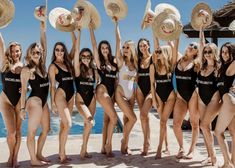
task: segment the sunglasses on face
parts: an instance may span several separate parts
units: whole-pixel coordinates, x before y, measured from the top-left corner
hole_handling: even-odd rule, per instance
[[[204,55],[206,54],[210,55],[208,54],[212,54],[212,50],[205,50],[203,53]]]
[[[81,59],[85,59],[90,60],[91,59],[91,55],[81,55]]]
[[[129,49],[129,46],[124,46],[121,48],[125,49]]]
[[[144,44],[143,45],[139,45],[140,49],[142,47],[146,47],[148,45]]]
[[[190,47],[194,49],[198,49],[198,47],[194,44],[192,43],[188,45],[190,46]]]
[[[33,55],[41,55],[41,52],[39,51],[35,51],[37,52],[33,51],[32,54]]]
[[[64,52],[64,49],[60,49],[56,48],[55,51],[58,52]]]
[[[155,54],[161,54],[162,52],[162,50],[158,49],[159,50],[155,50]]]

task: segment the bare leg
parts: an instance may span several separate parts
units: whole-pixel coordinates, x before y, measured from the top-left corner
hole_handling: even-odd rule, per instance
[[[41,120],[41,123],[42,131],[38,139],[37,150],[37,158],[42,161],[46,162],[50,162],[50,160],[46,158],[42,155],[42,150],[46,140],[47,136],[48,132],[49,134],[50,128],[50,116],[49,109],[47,104],[46,103],[43,109],[43,112]]]

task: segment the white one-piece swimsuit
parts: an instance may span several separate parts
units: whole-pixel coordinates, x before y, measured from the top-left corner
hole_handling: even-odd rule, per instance
[[[131,71],[129,69],[125,64],[125,62],[124,62],[118,74],[119,84],[122,88],[124,92],[124,94],[127,99],[127,100],[131,100],[130,99],[134,91],[134,85],[135,79],[137,75],[137,71],[135,69]]]

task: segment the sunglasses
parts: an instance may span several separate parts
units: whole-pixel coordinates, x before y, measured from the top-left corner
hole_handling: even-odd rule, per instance
[[[210,55],[208,54],[212,54],[212,50],[208,50],[208,52],[206,49],[203,53],[204,55],[206,54]]]
[[[139,47],[146,47],[148,45],[144,44],[143,45],[139,45]]]
[[[55,51],[58,52],[64,52],[64,49],[60,49],[56,48]]]
[[[198,47],[194,44],[192,43],[188,45],[190,46],[190,47],[194,49],[198,49]]]
[[[34,52],[33,50],[32,55],[41,55],[41,52],[39,51]]]
[[[90,60],[91,59],[91,55],[81,55],[81,59],[85,59]]]
[[[127,46],[128,47],[123,46],[122,49],[129,49],[131,47]]]
[[[159,50],[155,50],[155,54],[161,54],[162,52],[162,50],[158,49]]]

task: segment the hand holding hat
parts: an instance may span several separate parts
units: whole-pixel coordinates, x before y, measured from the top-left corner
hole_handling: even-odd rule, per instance
[[[205,28],[211,24],[212,20],[212,11],[209,6],[205,3],[198,3],[194,8],[191,15],[191,24],[193,28],[193,29],[198,30],[200,30],[200,26],[201,27]]]
[[[152,1],[148,0],[146,6],[144,15],[142,21],[141,25],[141,29],[143,30],[149,26],[152,25],[153,21],[156,16],[156,15],[151,9],[151,2]]]
[[[14,16],[15,10],[14,4],[12,0],[1,0],[0,3],[0,28],[3,28],[7,26],[12,20]]]
[[[37,6],[34,11],[34,14],[35,18],[39,20],[40,21],[44,21],[42,22],[46,21],[47,17],[46,14],[47,16],[46,10],[46,6]]]

